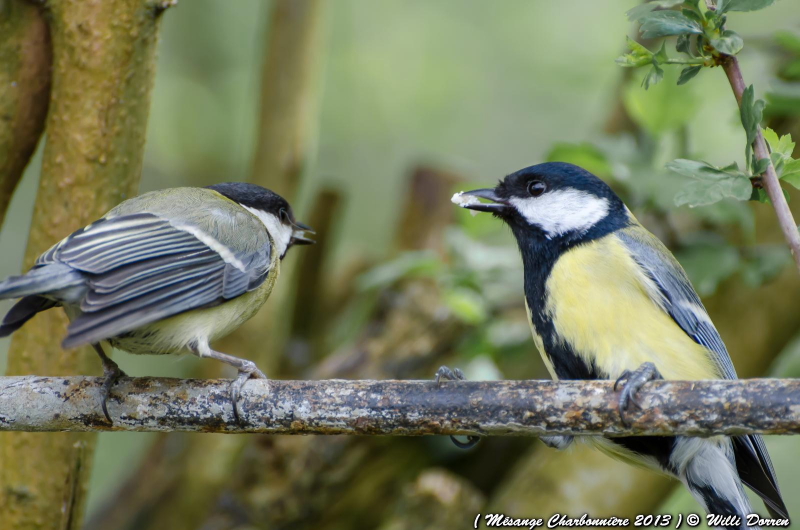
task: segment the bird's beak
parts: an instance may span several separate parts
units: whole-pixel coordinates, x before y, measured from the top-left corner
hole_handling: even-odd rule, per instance
[[[306,237],[306,232],[312,235],[315,234],[314,230],[309,226],[304,224],[297,221],[295,221],[292,223],[295,229],[292,234],[291,243],[293,245],[304,245],[315,244],[315,241]]]
[[[506,211],[510,206],[507,200],[497,195],[494,189],[479,189],[462,193],[463,196],[474,197],[491,201],[493,203],[485,203],[464,201],[461,207],[477,211],[495,213],[501,213]]]

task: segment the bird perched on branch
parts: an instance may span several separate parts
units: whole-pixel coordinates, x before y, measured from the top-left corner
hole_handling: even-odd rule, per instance
[[[281,196],[259,186],[245,183],[225,183],[202,188],[175,188],[147,193],[119,204],[99,220],[75,232],[42,254],[28,273],[0,281],[0,299],[20,298],[0,324],[0,338],[10,335],[38,313],[62,305],[71,322],[62,345],[65,349],[91,344],[101,358],[105,375],[102,404],[104,415],[111,422],[106,403],[112,386],[124,373],[103,351],[101,341],[134,354],[191,354],[216,359],[237,368],[239,375],[231,385],[231,397],[238,422],[238,399],[242,386],[250,377],[265,378],[254,362],[212,350],[209,343],[228,334],[252,317],[266,301],[279,274],[280,261],[292,245],[313,243],[304,234],[312,229],[295,220],[291,207]]]
[[[623,420],[636,400],[636,392],[648,381],[661,377],[674,380],[733,379],[737,376],[725,346],[680,264],[660,241],[640,225],[618,196],[600,179],[576,165],[555,162],[531,166],[507,176],[494,189],[481,189],[455,195],[453,201],[467,209],[491,213],[509,226],[517,241],[524,265],[524,292],[533,338],[553,379],[615,379],[621,389],[619,406]],[[593,442],[607,454],[677,477],[709,513],[743,517],[753,512],[742,486],[746,485],[762,498],[773,517],[789,518],[763,438],[757,435],[713,438],[647,437],[593,438]],[[551,447],[565,448],[573,438],[562,436],[543,439]],[[454,378],[446,368],[437,375]]]

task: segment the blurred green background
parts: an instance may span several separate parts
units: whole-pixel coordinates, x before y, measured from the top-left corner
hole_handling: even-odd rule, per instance
[[[510,172],[549,158],[580,161],[616,184],[644,223],[664,238],[657,221],[667,212],[680,241],[676,250],[703,295],[714,295],[720,284],[768,284],[788,262],[779,235],[762,233],[752,227],[769,217],[769,205],[724,203],[691,211],[672,207],[672,197],[683,181],[662,169],[664,163],[686,152],[720,166],[741,158],[744,136],[728,84],[721,70],[704,71],[689,85],[676,88],[674,71],[662,83],[646,92],[638,85],[645,72],[633,71],[631,77],[614,63],[634,29],[623,13],[637,3],[629,0],[551,2],[522,0],[495,2],[472,0],[339,0],[327,7],[314,153],[294,208],[305,221],[312,199],[321,186],[335,186],[345,197],[325,278],[334,279],[355,262],[377,263],[396,258],[390,249],[412,168],[423,162],[462,175],[468,183],[490,184]],[[167,13],[163,25],[141,190],[248,179],[253,159],[261,66],[271,3],[253,0],[230,2],[196,0],[183,2]],[[496,303],[459,279],[473,267],[469,255],[448,260],[452,307],[461,309],[477,340],[466,346],[456,364],[468,367],[470,377],[543,377],[539,357],[529,339],[521,305],[513,315],[489,322]],[[776,31],[800,31],[800,12],[795,1],[784,0],[761,12],[730,15],[729,25],[745,37],[746,48],[740,56],[746,81],[755,83],[758,95],[789,86],[790,80],[776,78],[788,55],[775,44]],[[509,297],[519,288],[520,264],[509,233],[489,221],[459,214],[448,241],[477,255],[498,260],[491,268],[503,271]],[[97,509],[134,468],[154,435],[102,433],[91,487],[90,512]],[[22,181],[0,235],[0,276],[20,272],[41,158],[37,155]],[[789,508],[800,515],[800,437],[772,437],[767,440]],[[117,354],[116,359],[128,374],[180,376],[190,374],[201,361],[193,358],[150,358]],[[621,100],[639,133],[612,137],[603,130]],[[779,358],[774,374],[800,376],[800,347],[795,343]],[[700,507],[680,488],[663,504],[663,510],[698,511]],[[414,268],[394,261],[383,270],[391,281]],[[0,369],[4,370],[8,339],[0,340]],[[511,348],[491,339],[492,334],[509,339]],[[760,307],[743,305],[741,312],[758,312]]]

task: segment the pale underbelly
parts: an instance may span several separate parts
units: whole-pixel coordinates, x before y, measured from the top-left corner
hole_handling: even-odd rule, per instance
[[[108,340],[111,345],[132,354],[178,354],[191,353],[190,345],[199,341],[206,341],[210,343],[229,334],[255,315],[268,298],[273,282],[269,277],[258,289],[214,307],[192,310],[148,325]]]

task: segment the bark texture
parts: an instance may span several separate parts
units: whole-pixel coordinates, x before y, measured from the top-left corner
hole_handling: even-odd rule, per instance
[[[235,422],[227,380],[190,380],[147,378],[124,378],[114,389],[115,398],[108,408],[115,423],[108,424],[99,407],[102,378],[52,378],[24,376],[0,378],[0,429],[31,431],[187,431],[229,433],[400,435],[432,435],[461,434],[534,436],[555,434],[624,436],[635,435],[673,435],[702,436],[750,434],[754,433],[781,434],[800,433],[800,379],[770,379],[703,381],[657,381],[649,384],[637,395],[642,411],[631,411],[622,419],[618,409],[619,395],[611,381],[472,381],[435,383],[431,381],[374,381],[368,380],[278,381],[252,380],[244,387],[241,402],[241,424]]]
[[[1,226],[13,193],[35,149],[44,128],[48,108],[51,76],[51,47],[49,29],[43,16],[42,7],[23,0],[6,0],[0,4],[0,101],[0,224]]]
[[[136,193],[141,170],[146,126],[154,74],[159,15],[170,2],[119,0],[91,3],[74,0],[52,0],[46,3],[53,48],[52,87],[46,129],[47,135],[41,176],[25,260],[28,267],[42,251],[74,230],[100,217],[110,208]],[[95,436],[87,434],[57,434],[45,437],[21,433],[7,433],[0,439],[0,518],[7,529],[48,529],[80,527]],[[51,375],[82,373],[99,368],[95,353],[90,350],[61,351],[60,343],[67,320],[61,311],[47,311],[15,334],[9,352],[8,373],[13,375],[35,373]]]

